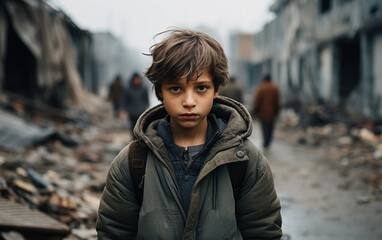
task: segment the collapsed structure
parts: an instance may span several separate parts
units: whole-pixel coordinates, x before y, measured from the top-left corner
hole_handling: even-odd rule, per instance
[[[96,93],[98,88],[94,70],[93,58],[91,49],[92,41],[91,34],[87,31],[81,29],[63,12],[55,9],[42,0],[5,0],[0,2],[0,91],[2,95],[23,97],[28,102],[38,102],[59,108],[63,108],[72,105],[91,112],[95,111],[95,107],[101,103],[91,92]]]
[[[382,54],[382,0],[312,0],[276,0],[269,10],[276,14],[276,18],[264,26],[263,30],[255,34],[236,34],[231,37],[232,47],[232,71],[246,88],[252,92],[261,79],[263,73],[271,73],[275,81],[281,88],[285,101],[290,96],[296,97],[298,94],[304,102],[319,103],[324,102],[344,106],[370,117],[380,117],[382,113]]]

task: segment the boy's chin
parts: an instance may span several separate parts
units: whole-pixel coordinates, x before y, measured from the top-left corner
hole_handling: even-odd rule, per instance
[[[182,122],[177,122],[176,125],[178,127],[185,130],[189,130],[197,128],[200,124],[200,122],[198,121],[180,121]]]

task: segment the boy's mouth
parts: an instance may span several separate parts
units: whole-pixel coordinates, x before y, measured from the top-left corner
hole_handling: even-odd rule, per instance
[[[184,119],[193,119],[197,117],[199,115],[192,113],[184,113],[186,114],[181,114],[180,117]]]

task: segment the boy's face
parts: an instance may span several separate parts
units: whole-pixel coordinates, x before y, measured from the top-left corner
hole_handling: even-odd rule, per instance
[[[170,116],[170,121],[173,131],[181,130],[187,130],[204,131],[207,127],[207,118],[206,118],[212,107],[213,101],[218,95],[218,92],[215,92],[213,81],[210,72],[206,71],[196,80],[187,80],[186,78],[182,78],[173,83],[164,81],[161,87],[161,91],[159,94],[163,100],[164,106],[167,112]]]

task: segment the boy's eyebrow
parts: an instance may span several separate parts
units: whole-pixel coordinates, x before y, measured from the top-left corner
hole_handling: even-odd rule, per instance
[[[196,83],[194,84],[213,84],[213,81],[211,80],[206,80],[202,79],[202,80],[199,79],[197,80],[192,81]],[[168,81],[164,82],[166,85],[175,86],[181,85],[185,84],[185,83],[177,81]]]
[[[182,83],[176,82],[164,82],[164,84],[169,85],[182,85]]]
[[[202,80],[200,81],[196,81],[197,84],[209,84],[214,82],[210,80]]]

